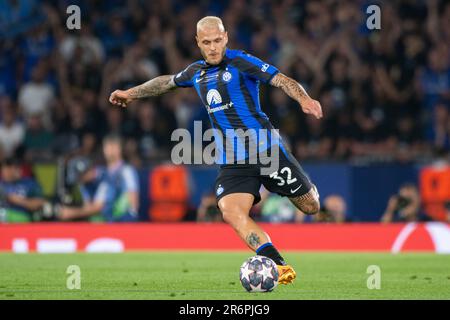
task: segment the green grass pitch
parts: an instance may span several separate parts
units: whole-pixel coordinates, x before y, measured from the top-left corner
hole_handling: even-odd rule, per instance
[[[0,299],[192,299],[228,299],[232,300],[247,299],[442,299],[450,299],[450,255],[442,255],[418,253],[406,253],[397,255],[373,253],[321,253],[285,252],[284,256],[296,269],[298,277],[294,284],[286,286],[279,285],[272,293],[247,293],[242,287],[239,281],[239,268],[242,262],[252,254],[243,252],[150,252],[111,254],[18,254],[0,253]],[[67,277],[66,270],[69,265],[78,265],[81,270],[81,290],[70,290],[66,288]],[[376,264],[381,270],[381,288],[369,290],[367,286],[367,267]]]

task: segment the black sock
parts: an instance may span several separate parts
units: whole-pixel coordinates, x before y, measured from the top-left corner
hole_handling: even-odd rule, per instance
[[[286,265],[285,261],[284,260],[281,256],[277,249],[272,245],[273,244],[269,242],[260,246],[256,251],[257,254],[263,256],[267,257],[271,259],[278,265]]]

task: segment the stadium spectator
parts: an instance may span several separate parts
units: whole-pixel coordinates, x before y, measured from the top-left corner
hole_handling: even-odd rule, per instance
[[[208,193],[202,196],[200,204],[197,210],[197,222],[223,222],[222,214],[217,206],[215,194],[213,193]]]
[[[6,158],[1,164],[0,197],[0,222],[12,223],[21,222],[30,222],[34,220],[33,214],[41,210],[44,204],[44,200],[41,188],[35,179],[23,177],[19,160],[16,158]]]
[[[347,220],[346,214],[347,206],[344,198],[339,195],[329,195],[324,199],[322,208],[318,215],[313,217],[315,222],[325,222],[342,223]]]
[[[103,153],[107,164],[106,168],[101,168],[91,169],[90,165],[86,164],[81,167],[86,169],[79,174],[82,183],[83,207],[73,207],[63,206],[60,210],[58,216],[60,220],[75,220],[93,217],[97,220],[109,222],[128,222],[137,221],[139,190],[137,173],[134,168],[127,164],[122,159],[122,139],[114,135],[109,135],[104,138],[103,145]]]
[[[52,146],[54,135],[52,131],[45,128],[43,121],[44,116],[41,114],[34,114],[29,116],[26,120],[27,125],[25,135],[23,146],[24,145],[26,152],[26,158],[31,162],[41,160],[52,159]]]
[[[70,63],[76,58],[81,58],[76,62],[85,65],[98,65],[104,62],[105,56],[103,45],[99,39],[94,34],[90,24],[86,24],[81,28],[79,36],[70,34],[65,36],[60,43],[59,48],[59,52],[66,63]]]
[[[300,212],[286,197],[282,197],[276,194],[271,193],[263,187],[261,187],[260,192],[261,197],[261,201],[255,206],[252,212],[256,219],[263,222],[278,223],[288,223],[301,222],[303,218],[303,213]]]
[[[341,223],[349,221],[347,214],[347,205],[343,197],[337,194],[332,194],[325,197],[322,202],[321,208],[318,214],[312,216],[306,215],[300,212],[296,220],[297,222],[306,223]]]
[[[139,147],[136,140],[132,138],[128,138],[125,140],[124,149],[124,153],[126,156],[127,161],[131,164],[130,165],[137,169],[139,169],[143,167],[143,161],[141,155],[139,151]]]
[[[389,200],[387,207],[381,219],[382,223],[399,222],[401,221],[406,222],[420,221],[418,220],[422,217],[419,216],[420,213],[421,203],[419,191],[415,185],[411,183],[407,183],[400,187],[398,194],[392,195]]]
[[[426,66],[421,75],[420,79],[421,91],[423,96],[424,108],[431,109],[440,100],[450,100],[450,75],[449,52],[448,45],[440,44],[431,48],[428,54],[428,61]]]
[[[105,49],[106,53],[108,57],[120,57],[124,54],[124,49],[134,42],[134,38],[132,33],[127,27],[126,22],[123,16],[117,12],[118,13],[113,13],[108,20],[108,25],[105,30],[102,34],[101,40]]]
[[[430,126],[429,139],[433,146],[437,149],[441,149],[446,150],[450,149],[450,120],[449,107],[443,103],[438,103],[434,108],[434,112],[432,116],[432,125]]]
[[[38,1],[34,0],[18,0],[14,1],[8,0],[0,2],[0,37],[6,39],[15,37],[21,33],[25,32],[43,22],[44,16],[39,12]]]
[[[5,103],[1,103],[3,112],[2,113],[3,116],[0,123],[0,148],[3,152],[5,157],[10,157],[14,155],[16,150],[23,142],[25,135],[25,127],[23,123],[18,119],[17,114],[12,105]],[[1,99],[9,101],[9,98],[5,96]]]
[[[156,113],[155,106],[150,102],[145,102],[138,106],[138,124],[133,135],[134,139],[136,140],[139,150],[142,155],[144,159],[151,159],[156,151],[161,139],[165,139],[159,135],[156,131]]]
[[[47,74],[47,67],[44,61],[42,61],[33,69],[31,81],[23,85],[20,90],[18,100],[20,108],[22,109],[23,115],[27,117],[39,114],[43,115],[44,124],[46,128],[50,128],[50,122],[51,108],[55,98],[55,93],[53,87],[45,81]]]
[[[90,159],[85,157],[75,157],[68,162],[68,172],[70,172],[69,181],[73,181],[74,184],[78,185],[82,200],[82,207],[78,208],[73,206],[61,206],[56,210],[57,218],[64,221],[69,220],[78,220],[103,221],[102,210],[104,207],[106,189],[104,183],[102,186],[103,172],[101,169],[95,167]]]

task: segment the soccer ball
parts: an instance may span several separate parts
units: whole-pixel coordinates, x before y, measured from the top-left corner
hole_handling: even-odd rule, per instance
[[[243,287],[249,292],[268,292],[274,290],[278,284],[278,277],[279,275],[277,267],[275,263],[272,259],[262,256],[253,256],[248,259],[241,265],[240,270],[240,280]]]

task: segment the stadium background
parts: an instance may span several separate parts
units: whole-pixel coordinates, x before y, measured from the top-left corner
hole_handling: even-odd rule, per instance
[[[310,95],[320,101],[324,110],[324,119],[320,121],[305,116],[294,102],[276,88],[262,87],[261,99],[263,108],[320,190],[322,199],[333,194],[341,196],[346,204],[345,220],[359,222],[379,222],[390,196],[397,193],[402,184],[412,181],[419,189],[423,204],[416,221],[447,220],[450,195],[448,162],[450,158],[450,5],[444,1],[266,1],[262,0],[248,1],[50,1],[18,0],[0,2],[0,160],[14,155],[24,161],[23,171],[25,175],[35,176],[42,186],[46,197],[53,198],[58,191],[58,160],[86,156],[101,160],[101,139],[112,132],[125,137],[125,159],[139,170],[140,196],[140,221],[195,221],[201,199],[211,192],[217,171],[216,167],[196,166],[174,167],[170,165],[171,133],[177,127],[193,130],[193,120],[202,121],[204,130],[209,127],[207,114],[193,90],[179,90],[161,97],[137,102],[125,110],[108,105],[108,96],[114,89],[131,87],[161,74],[175,74],[200,57],[194,38],[196,21],[206,14],[221,16],[230,37],[229,47],[243,49],[274,65],[304,85]],[[67,18],[66,7],[76,3],[81,9],[81,30],[67,30],[65,23]],[[368,30],[366,7],[377,3],[381,8],[381,30]],[[253,214],[261,218],[258,207]]]

